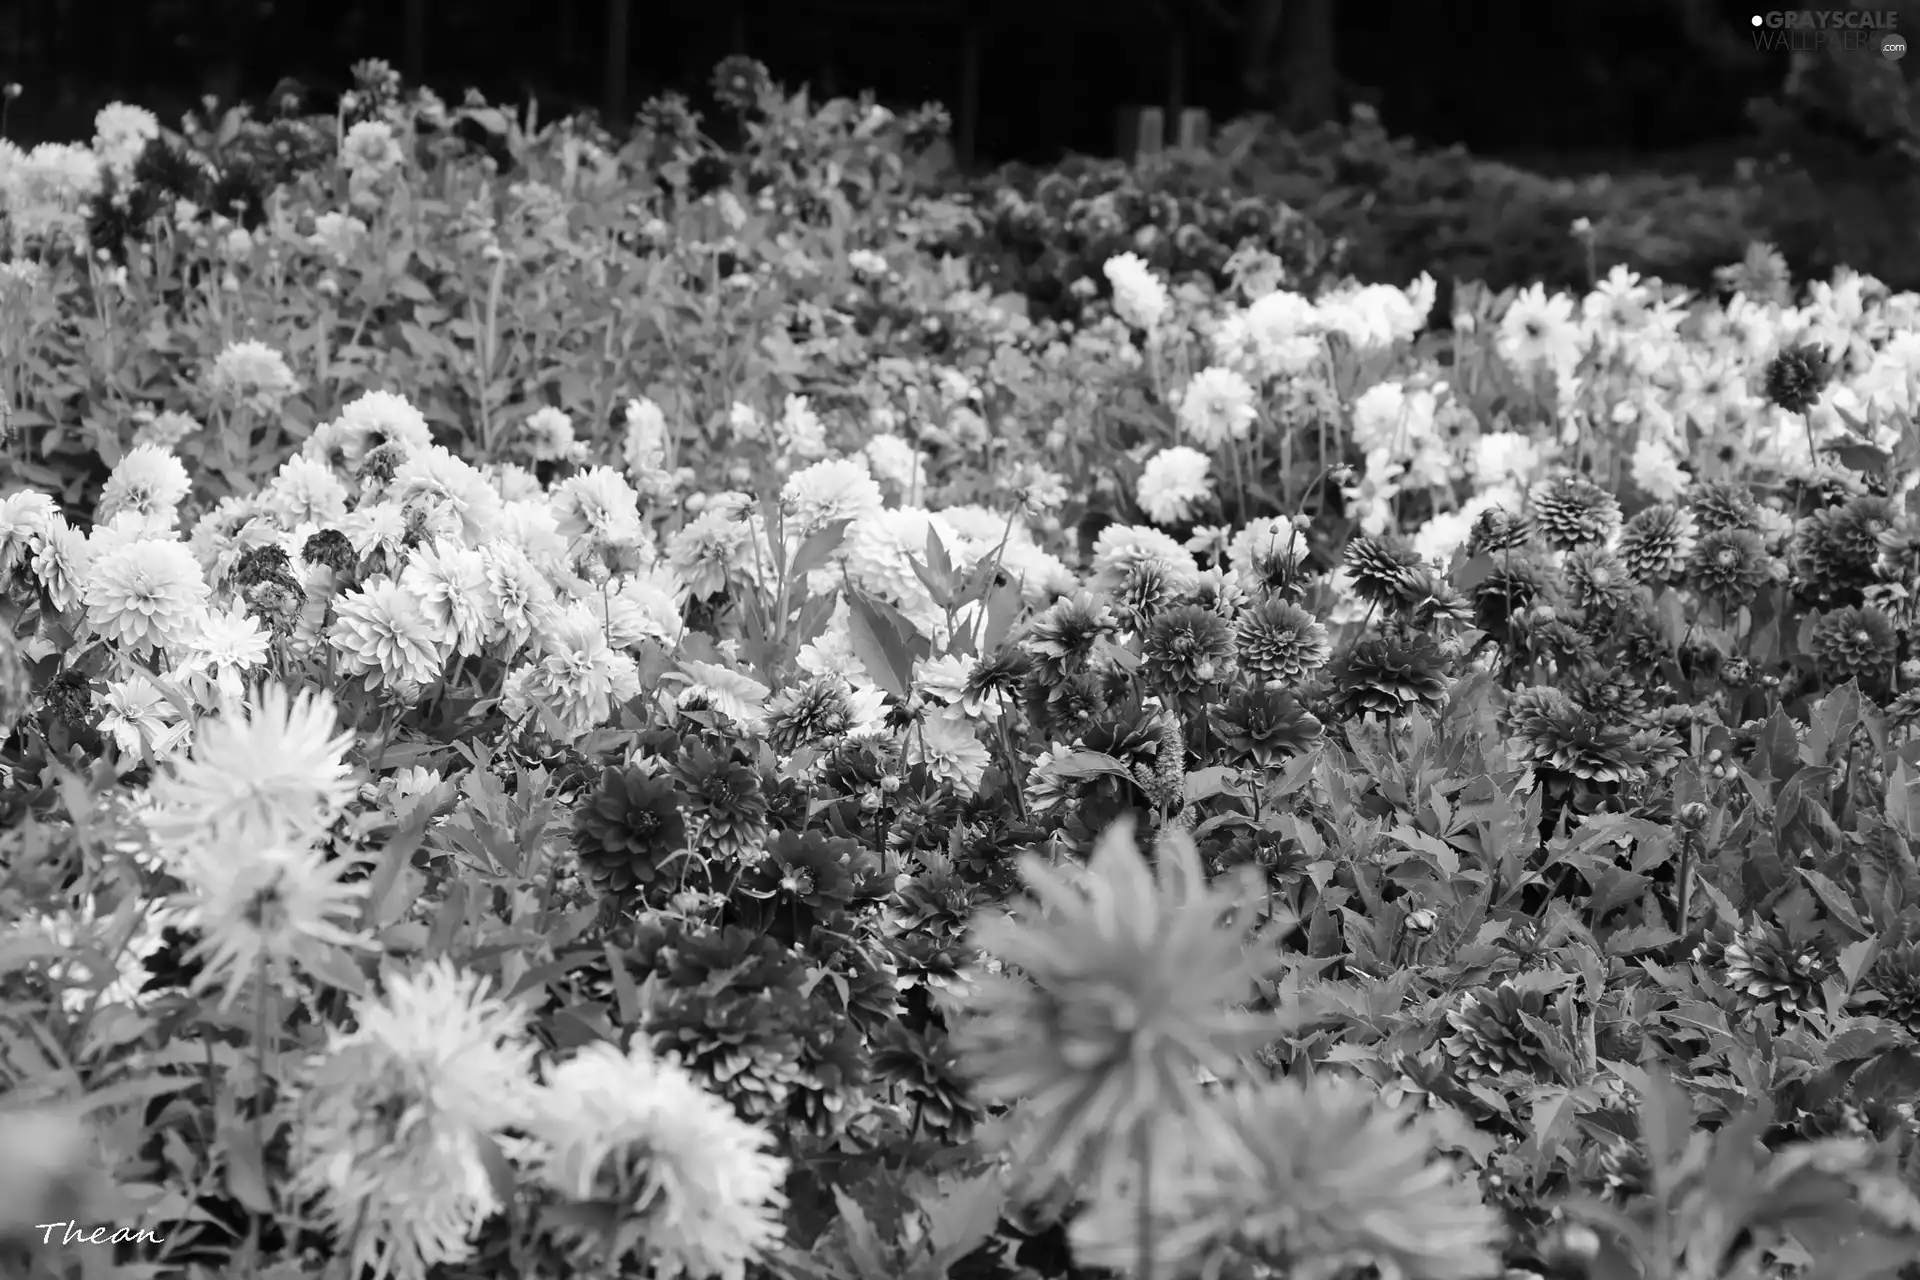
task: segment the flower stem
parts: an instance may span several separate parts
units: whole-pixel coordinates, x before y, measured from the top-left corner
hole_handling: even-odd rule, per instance
[[[1137,1280],[1154,1280],[1155,1263],[1153,1247],[1151,1156],[1152,1137],[1150,1125],[1143,1123],[1136,1136],[1137,1159],[1139,1170],[1139,1183],[1136,1230],[1137,1262]]]

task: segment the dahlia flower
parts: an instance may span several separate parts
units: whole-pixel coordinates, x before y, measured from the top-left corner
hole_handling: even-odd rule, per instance
[[[1208,885],[1192,841],[1180,832],[1161,836],[1154,867],[1141,855],[1129,820],[1108,827],[1083,870],[1055,868],[1029,857],[1020,868],[1033,900],[1008,914],[988,917],[976,927],[976,945],[999,964],[970,972],[954,1037],[985,1099],[1015,1106],[1019,1155],[1059,1174],[1100,1173],[1129,1158],[1141,1128],[1178,1117],[1202,1132],[1214,1125],[1215,1112],[1200,1083],[1204,1071],[1230,1077],[1252,1024],[1235,1006],[1251,997],[1259,967],[1244,941],[1251,919],[1251,903]]]
[[[1230,440],[1246,439],[1257,416],[1253,389],[1244,377],[1230,369],[1216,366],[1204,369],[1195,375],[1186,387],[1179,404],[1178,419],[1182,434],[1202,450],[1215,449]]]
[[[531,1127],[538,1145],[534,1176],[570,1200],[618,1206],[619,1241],[629,1243],[632,1261],[663,1276],[743,1280],[748,1265],[775,1250],[782,1242],[785,1162],[771,1153],[771,1136],[739,1119],[730,1105],[706,1091],[676,1063],[655,1056],[640,1042],[625,1055],[608,1043],[588,1045],[548,1073]],[[612,1241],[574,1231],[599,1259]],[[635,1221],[645,1225],[638,1233],[627,1230]]]
[[[369,1269],[374,1280],[424,1280],[434,1267],[467,1260],[477,1231],[499,1208],[486,1150],[501,1129],[529,1122],[535,1113],[531,1072],[536,1052],[523,1010],[490,993],[488,981],[441,958],[411,976],[391,973],[384,981],[384,995],[354,1000],[350,1033],[332,1027],[326,1051],[307,1062],[295,1090],[299,1117],[294,1127],[294,1191],[317,1202],[324,1221],[351,1256],[348,1261],[356,1274]]]
[[[276,413],[286,399],[299,389],[299,384],[282,354],[260,341],[248,340],[230,344],[216,356],[208,378],[214,394],[263,414]]]
[[[1172,305],[1171,298],[1164,285],[1141,258],[1131,253],[1122,253],[1107,260],[1102,270],[1113,291],[1114,309],[1121,319],[1136,329],[1152,332],[1164,320]]]
[[[83,591],[89,624],[99,637],[133,652],[180,647],[194,639],[210,593],[199,564],[185,543],[141,537],[98,554],[89,565]]]
[[[190,492],[192,484],[185,467],[171,452],[157,445],[139,445],[130,450],[114,468],[103,488],[96,510],[96,521],[110,521],[123,510],[136,513],[152,527],[171,529],[177,521],[177,506]]]
[[[344,674],[361,677],[368,692],[384,688],[409,696],[438,680],[446,655],[436,635],[436,627],[413,592],[390,578],[382,577],[367,582],[359,590],[340,596],[335,603],[336,615],[328,636]]]
[[[1205,454],[1187,446],[1174,446],[1159,451],[1148,461],[1139,478],[1136,496],[1142,510],[1159,525],[1171,525],[1190,521],[1198,509],[1212,500],[1215,491],[1210,477],[1211,459]]]

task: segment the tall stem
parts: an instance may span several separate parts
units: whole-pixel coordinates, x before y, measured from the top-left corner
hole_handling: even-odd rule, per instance
[[[1136,1137],[1136,1156],[1139,1168],[1139,1183],[1136,1230],[1137,1264],[1136,1270],[1137,1280],[1154,1280],[1155,1267],[1152,1210],[1152,1176],[1151,1171],[1152,1141],[1151,1122],[1141,1124]]]

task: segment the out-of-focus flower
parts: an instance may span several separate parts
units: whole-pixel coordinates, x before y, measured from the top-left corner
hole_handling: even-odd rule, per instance
[[[1216,1115],[1201,1083],[1203,1069],[1222,1079],[1235,1073],[1235,1054],[1245,1046],[1251,1020],[1236,1007],[1246,999],[1259,970],[1245,942],[1251,921],[1249,902],[1208,886],[1192,841],[1176,831],[1163,835],[1157,848],[1158,877],[1139,850],[1129,821],[1105,832],[1084,871],[1074,874],[1028,859],[1021,869],[1035,902],[979,924],[976,942],[999,966],[974,969],[961,1002],[967,1015],[954,1034],[985,1099],[1015,1104],[1016,1147],[1037,1166],[1065,1174],[1092,1173],[1095,1184],[1131,1155],[1141,1129],[1177,1118],[1204,1130]]]

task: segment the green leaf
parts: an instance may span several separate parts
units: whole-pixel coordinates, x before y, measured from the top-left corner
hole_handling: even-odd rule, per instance
[[[849,594],[849,625],[852,647],[876,685],[903,701],[909,697],[914,656],[911,648],[891,621],[882,614],[870,598],[858,592]]]
[[[1608,936],[1604,945],[1608,956],[1626,956],[1659,949],[1670,945],[1679,939],[1679,935],[1663,926],[1653,925],[1639,925],[1621,929]]]
[[[272,1216],[277,1212],[265,1172],[264,1157],[254,1131],[246,1122],[240,1121],[229,1128],[224,1136],[225,1180],[228,1192],[247,1209],[262,1216]]]
[[[1122,761],[1107,754],[1091,751],[1073,751],[1046,764],[1047,772],[1057,777],[1072,779],[1108,775],[1132,781],[1133,775]]]
[[[843,543],[851,521],[837,521],[827,525],[808,536],[797,550],[788,571],[790,579],[798,579],[827,565],[833,554]]]
[[[1846,891],[1825,876],[1813,870],[1802,868],[1800,874],[1818,897],[1832,919],[1853,934],[1856,939],[1868,939],[1874,932],[1859,919]]]

